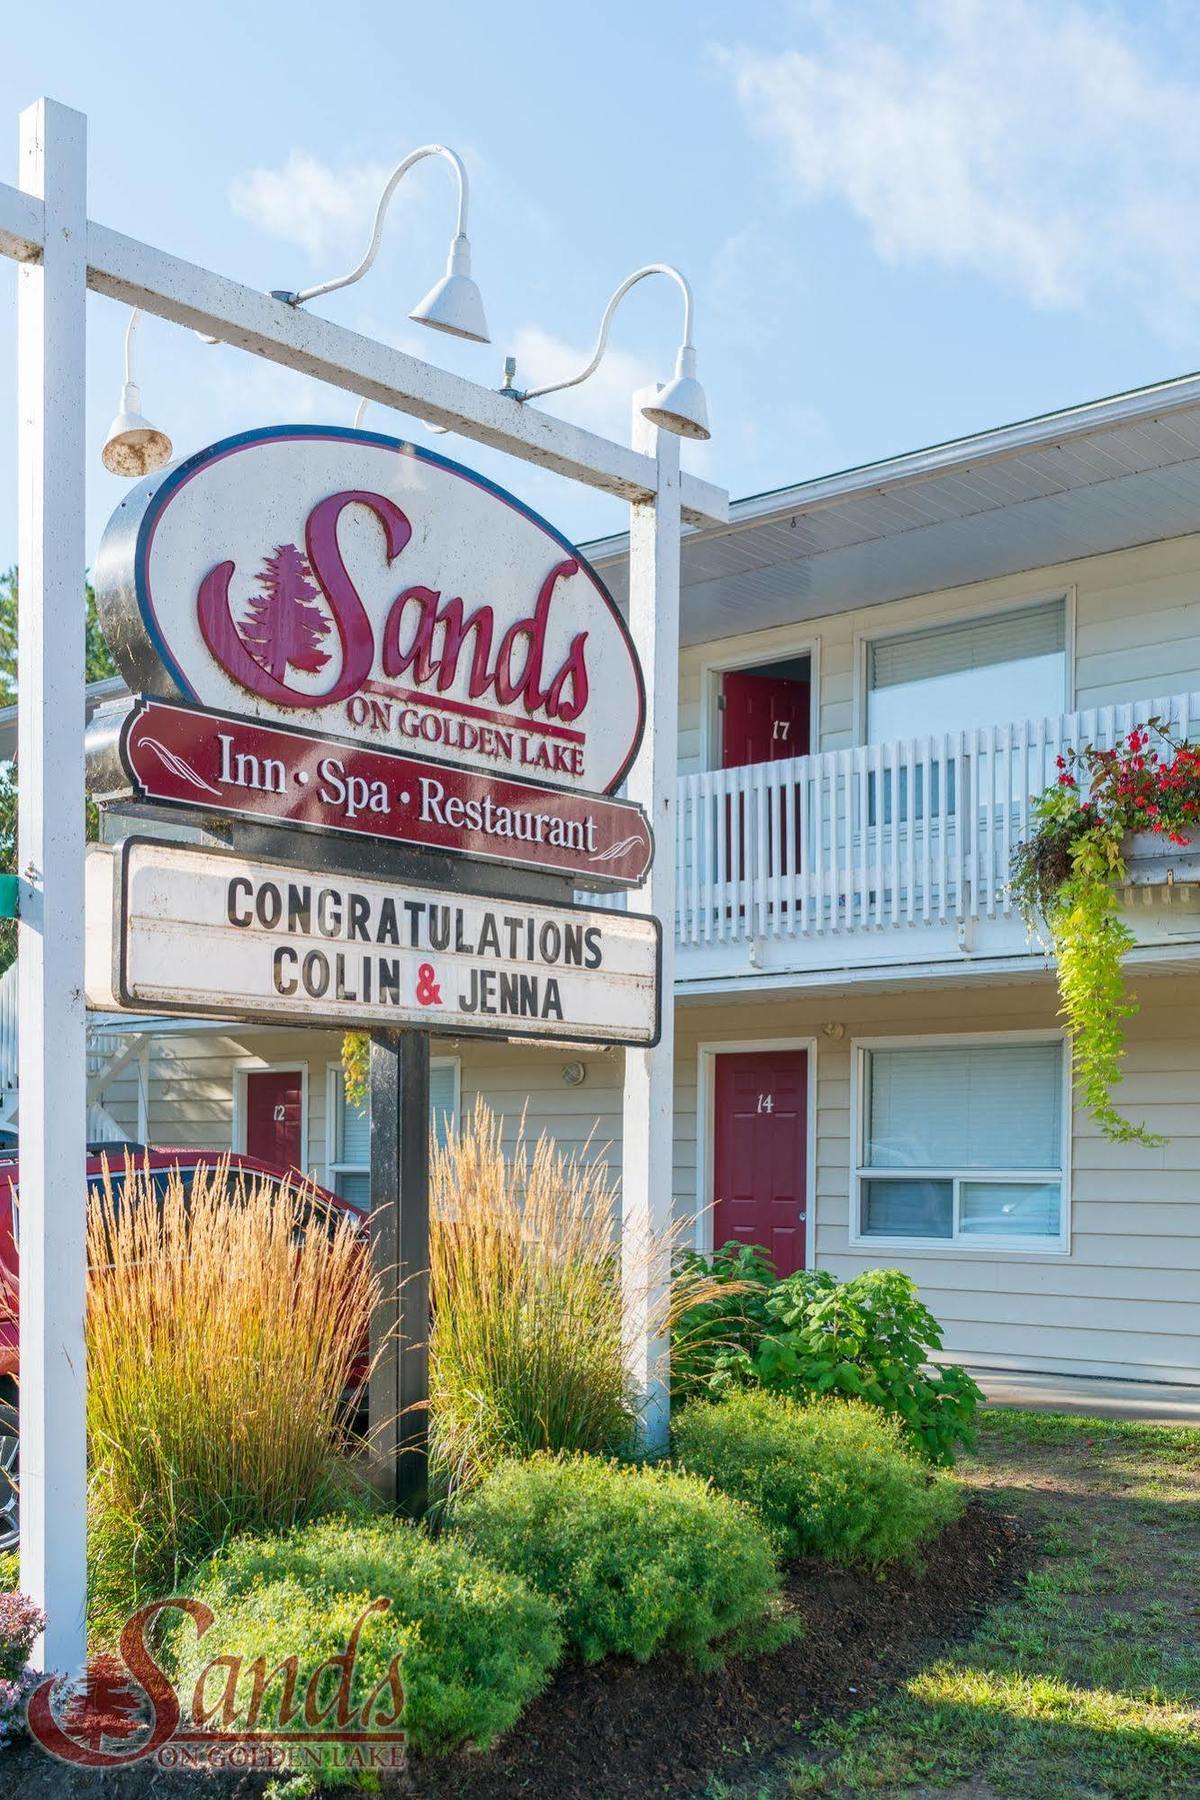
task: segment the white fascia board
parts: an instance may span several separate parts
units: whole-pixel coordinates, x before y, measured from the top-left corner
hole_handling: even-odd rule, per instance
[[[732,501],[728,525],[688,531],[688,540],[712,537],[866,495],[879,496],[937,475],[966,474],[996,461],[1087,437],[1116,427],[1163,418],[1175,412],[1200,407],[1200,374],[1189,375],[918,450]],[[628,553],[628,534],[616,534],[580,546],[597,567],[622,560]]]

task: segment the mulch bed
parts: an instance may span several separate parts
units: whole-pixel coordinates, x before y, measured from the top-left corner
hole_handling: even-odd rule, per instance
[[[1015,1520],[972,1497],[961,1519],[942,1536],[921,1572],[894,1572],[883,1581],[811,1561],[794,1565],[785,1584],[789,1599],[806,1621],[805,1636],[771,1656],[732,1661],[717,1673],[699,1675],[678,1658],[659,1658],[645,1666],[615,1658],[593,1667],[567,1666],[495,1751],[438,1763],[413,1762],[406,1792],[422,1800],[504,1800],[553,1794],[555,1800],[676,1800],[705,1793],[713,1776],[741,1780],[782,1752],[799,1753],[805,1724],[869,1705],[938,1647],[969,1634],[980,1612],[1012,1586],[1031,1560],[1030,1549]]]
[[[645,1666],[615,1658],[589,1668],[568,1664],[496,1750],[429,1762],[415,1758],[406,1776],[389,1778],[385,1791],[410,1800],[548,1800],[690,1800],[708,1793],[712,1779],[746,1780],[781,1756],[802,1751],[806,1726],[868,1706],[938,1648],[969,1634],[979,1614],[1012,1586],[1032,1560],[1031,1546],[1014,1519],[972,1496],[962,1517],[935,1545],[923,1570],[893,1572],[883,1579],[836,1570],[815,1561],[794,1565],[785,1581],[788,1598],[807,1623],[804,1637],[771,1656],[732,1660],[716,1673],[699,1674],[678,1658],[664,1656]],[[66,1770],[29,1744],[0,1752],[0,1800],[243,1800],[262,1793],[261,1777],[199,1779],[136,1767],[100,1775]]]

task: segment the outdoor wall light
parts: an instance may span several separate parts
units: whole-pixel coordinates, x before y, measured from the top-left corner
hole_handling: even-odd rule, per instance
[[[448,160],[455,170],[458,186],[457,232],[451,241],[445,274],[408,315],[412,320],[455,336],[482,343],[490,342],[480,291],[470,273],[471,260],[470,247],[466,231],[469,196],[468,177],[460,156],[442,145],[426,145],[408,154],[391,173],[380,196],[368,248],[360,263],[346,275],[300,291],[272,290],[272,296],[294,307],[357,282],[370,270],[378,251],[386,211],[398,183],[414,164],[428,156],[440,156]]]
[[[173,449],[171,439],[143,416],[141,392],[133,377],[133,342],[142,311],[136,308],[131,311],[125,335],[125,375],[119,411],[110,426],[102,452],[102,464],[112,473],[128,478],[138,478],[158,470],[170,460]]]
[[[710,437],[706,396],[696,376],[696,353],[692,340],[694,302],[690,284],[676,267],[658,263],[644,266],[625,279],[614,292],[605,308],[593,353],[585,367],[570,379],[526,392],[516,390],[506,363],[506,385],[500,391],[523,403],[581,384],[596,370],[605,352],[612,317],[623,296],[638,282],[654,274],[667,275],[679,285],[684,297],[683,338],[677,353],[674,375],[642,409],[643,416],[659,427],[680,436],[703,441]]]

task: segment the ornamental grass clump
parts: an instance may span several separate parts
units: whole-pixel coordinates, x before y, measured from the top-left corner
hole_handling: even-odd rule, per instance
[[[430,1346],[430,1434],[435,1472],[450,1493],[469,1486],[503,1458],[547,1451],[617,1452],[631,1444],[637,1420],[636,1398],[629,1380],[618,1195],[603,1158],[564,1153],[544,1134],[531,1149],[522,1124],[510,1150],[505,1150],[502,1121],[480,1100],[468,1125],[444,1147],[434,1147],[431,1164],[431,1287],[435,1306]],[[624,1281],[649,1290],[651,1314],[669,1328],[675,1313],[704,1299],[712,1285],[704,1271],[691,1271],[672,1285],[668,1277],[672,1234],[624,1244]],[[662,1269],[661,1292],[654,1291],[656,1271]]]
[[[677,1465],[752,1506],[770,1529],[785,1557],[815,1556],[837,1564],[879,1566],[899,1559],[912,1560],[920,1546],[939,1534],[961,1511],[962,1493],[951,1477],[933,1471],[913,1454],[898,1422],[862,1402],[829,1400],[804,1402],[761,1390],[730,1393],[722,1402],[693,1401],[674,1416],[672,1430]]]
[[[441,1755],[467,1744],[483,1750],[514,1723],[527,1703],[545,1687],[564,1645],[553,1604],[513,1575],[491,1566],[454,1538],[432,1539],[424,1529],[402,1521],[328,1518],[288,1534],[243,1538],[220,1551],[197,1574],[191,1593],[216,1615],[202,1638],[185,1618],[172,1635],[180,1689],[188,1695],[214,1657],[241,1659],[226,1729],[266,1728],[287,1704],[289,1679],[296,1712],[302,1714],[311,1677],[329,1658],[343,1656],[355,1627],[374,1602],[385,1601],[367,1616],[358,1635],[344,1711],[376,1731],[400,1727],[411,1750]],[[205,1678],[209,1705],[224,1695],[228,1663]],[[312,1712],[333,1704],[329,1677],[319,1681]],[[255,1693],[254,1666],[259,1657],[272,1675]]]
[[[185,1184],[175,1171],[159,1193],[149,1171],[129,1166],[118,1192],[108,1180],[91,1191],[88,1204],[87,1391],[91,1605],[100,1630],[117,1626],[134,1604],[171,1593],[190,1567],[236,1533],[298,1525],[359,1491],[339,1433],[338,1412],[356,1359],[361,1357],[377,1286],[355,1224],[349,1216],[329,1217],[298,1192],[230,1181],[227,1165],[218,1161]]]
[[[758,1652],[779,1646],[799,1630],[780,1610],[778,1574],[770,1535],[748,1506],[712,1490],[705,1482],[660,1466],[619,1465],[589,1456],[542,1457],[500,1464],[462,1502],[452,1519],[457,1534],[489,1561],[516,1574],[555,1603],[569,1644],[587,1663],[618,1653],[642,1662],[663,1651],[679,1651],[701,1667],[715,1667],[733,1650]]]
[[[1010,889],[1032,932],[1044,925],[1056,955],[1061,1009],[1071,1035],[1075,1084],[1082,1100],[1106,1137],[1117,1142],[1163,1143],[1161,1136],[1122,1116],[1112,1095],[1121,1077],[1125,1022],[1138,1008],[1126,991],[1121,966],[1135,939],[1120,914],[1120,886],[1126,880],[1125,839],[1138,832],[1155,835],[1184,848],[1200,826],[1200,746],[1173,738],[1156,717],[1128,733],[1115,748],[1071,747],[1057,757],[1058,777],[1033,803],[1036,831],[1013,851]]]

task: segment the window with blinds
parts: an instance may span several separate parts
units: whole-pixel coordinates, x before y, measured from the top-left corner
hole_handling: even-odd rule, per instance
[[[329,1071],[327,1187],[364,1209],[369,1205],[369,1109],[354,1107],[347,1098],[340,1065],[331,1065]],[[459,1077],[456,1058],[435,1058],[430,1064],[430,1119],[435,1141],[444,1146],[456,1127]]]
[[[860,1163],[858,1170],[858,1235],[864,1239],[931,1239],[980,1247],[1055,1249],[1065,1244],[1063,1174],[1065,1117],[1063,1047],[1060,1041],[864,1049],[861,1062]]]
[[[867,735],[869,743],[1062,714],[1067,706],[1065,597],[1048,602],[875,640],[867,646]]]

